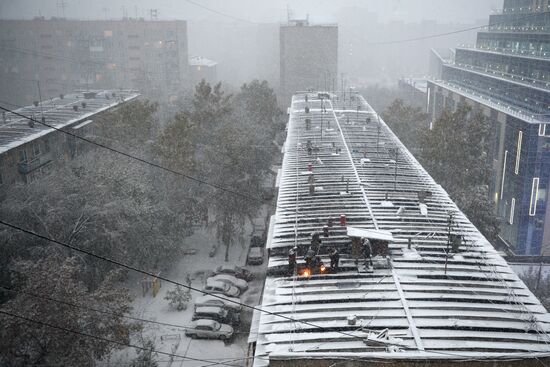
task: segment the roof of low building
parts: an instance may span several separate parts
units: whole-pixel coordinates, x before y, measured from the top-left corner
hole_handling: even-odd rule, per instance
[[[189,59],[189,65],[192,66],[201,66],[212,67],[217,65],[218,63],[215,61],[205,58],[201,56],[195,56],[190,58]]]
[[[15,113],[7,112],[3,113],[0,122],[0,154],[45,135],[57,129],[65,128],[74,124],[83,123],[98,113],[105,111],[127,101],[137,98],[139,94],[132,90],[103,90],[98,91],[75,92],[61,97],[47,100],[14,110]]]

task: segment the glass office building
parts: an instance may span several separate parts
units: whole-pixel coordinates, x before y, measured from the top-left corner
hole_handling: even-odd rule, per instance
[[[502,12],[490,16],[489,26],[479,31],[475,47],[458,47],[452,60],[441,60],[440,76],[428,82],[428,112],[432,124],[445,108],[454,109],[461,102],[480,109],[493,125],[494,139],[489,157],[492,164],[491,193],[495,202],[495,209],[501,220],[500,241],[518,255],[550,255],[550,207],[547,203],[550,174],[550,92],[550,17],[547,0],[505,0]]]

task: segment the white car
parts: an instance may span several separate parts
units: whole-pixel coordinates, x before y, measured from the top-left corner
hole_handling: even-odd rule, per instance
[[[238,297],[241,292],[237,287],[233,286],[228,283],[208,278],[205,286],[203,290],[210,293],[221,293],[226,296],[233,297]]]
[[[222,296],[226,300],[215,297],[211,295],[205,295],[196,299],[195,303],[195,307],[214,306],[222,307],[233,311],[234,312],[238,312],[242,310],[242,305],[239,303],[241,302],[239,298]]]
[[[229,339],[233,335],[234,331],[232,327],[228,325],[220,323],[216,321],[207,319],[199,319],[191,323],[189,328],[184,333],[194,339],[195,338],[217,339],[224,340]]]
[[[248,288],[248,284],[246,280],[235,278],[237,277],[227,274],[218,274],[214,276],[213,276],[207,279],[212,279],[218,281],[224,282],[236,287],[241,291],[241,293],[247,290]]]

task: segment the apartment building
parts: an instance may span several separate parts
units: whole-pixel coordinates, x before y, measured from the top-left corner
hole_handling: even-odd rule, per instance
[[[36,101],[59,96],[69,90],[82,89],[110,89],[129,88],[138,89],[149,95],[158,97],[175,93],[188,76],[187,25],[185,21],[163,21],[136,19],[83,21],[62,19],[46,19],[42,17],[31,20],[0,20],[0,77],[9,84],[11,88],[2,88],[0,95],[3,101],[21,105],[31,104]]]
[[[285,24],[280,26],[280,87],[283,102],[289,100],[296,91],[303,91],[309,88],[324,89],[333,89],[338,79],[338,26],[330,24],[322,25],[311,25],[308,20],[292,20]]]
[[[0,123],[0,200],[10,187],[16,184],[24,184],[34,181],[51,169],[53,163],[72,159],[88,148],[89,144],[80,140],[76,136],[88,137],[93,131],[93,121],[101,118],[102,115],[116,108],[122,104],[134,100],[139,97],[138,93],[132,90],[104,90],[74,93],[18,109],[13,112],[3,113]],[[68,131],[67,135],[61,131]]]

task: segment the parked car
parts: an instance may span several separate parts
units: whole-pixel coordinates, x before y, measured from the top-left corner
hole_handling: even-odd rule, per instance
[[[242,279],[239,279],[229,274],[218,274],[207,279],[211,279],[222,282],[227,283],[238,288],[241,292],[242,293],[248,289],[248,282]]]
[[[265,243],[265,242],[262,236],[258,235],[254,235],[251,237],[250,246],[251,247],[264,247]]]
[[[219,265],[214,272],[214,275],[221,274],[229,274],[234,276],[237,278],[242,279],[247,281],[251,281],[253,279],[253,275],[252,274],[249,270],[242,268],[238,266],[228,265]]]
[[[212,306],[206,307],[197,307],[192,318],[193,321],[200,319],[209,319],[214,320],[223,324],[238,325],[240,322],[239,313],[235,312],[231,312],[226,309],[220,307]]]
[[[238,312],[242,310],[242,306],[239,298],[222,296],[228,300],[226,300],[209,295],[205,295],[200,297],[195,300],[195,308],[206,306],[215,306],[222,307],[235,312]]]
[[[208,319],[200,319],[191,323],[189,328],[185,332],[186,336],[193,338],[216,339],[225,340],[231,338],[234,332],[233,328],[230,325],[222,324],[216,321]]]
[[[240,294],[240,290],[236,287],[224,282],[214,280],[209,278],[203,290],[208,292],[215,293],[220,293],[230,297],[238,297]]]
[[[264,255],[264,248],[262,247],[250,247],[249,252],[247,258],[247,264],[252,265],[259,265],[263,263]]]

